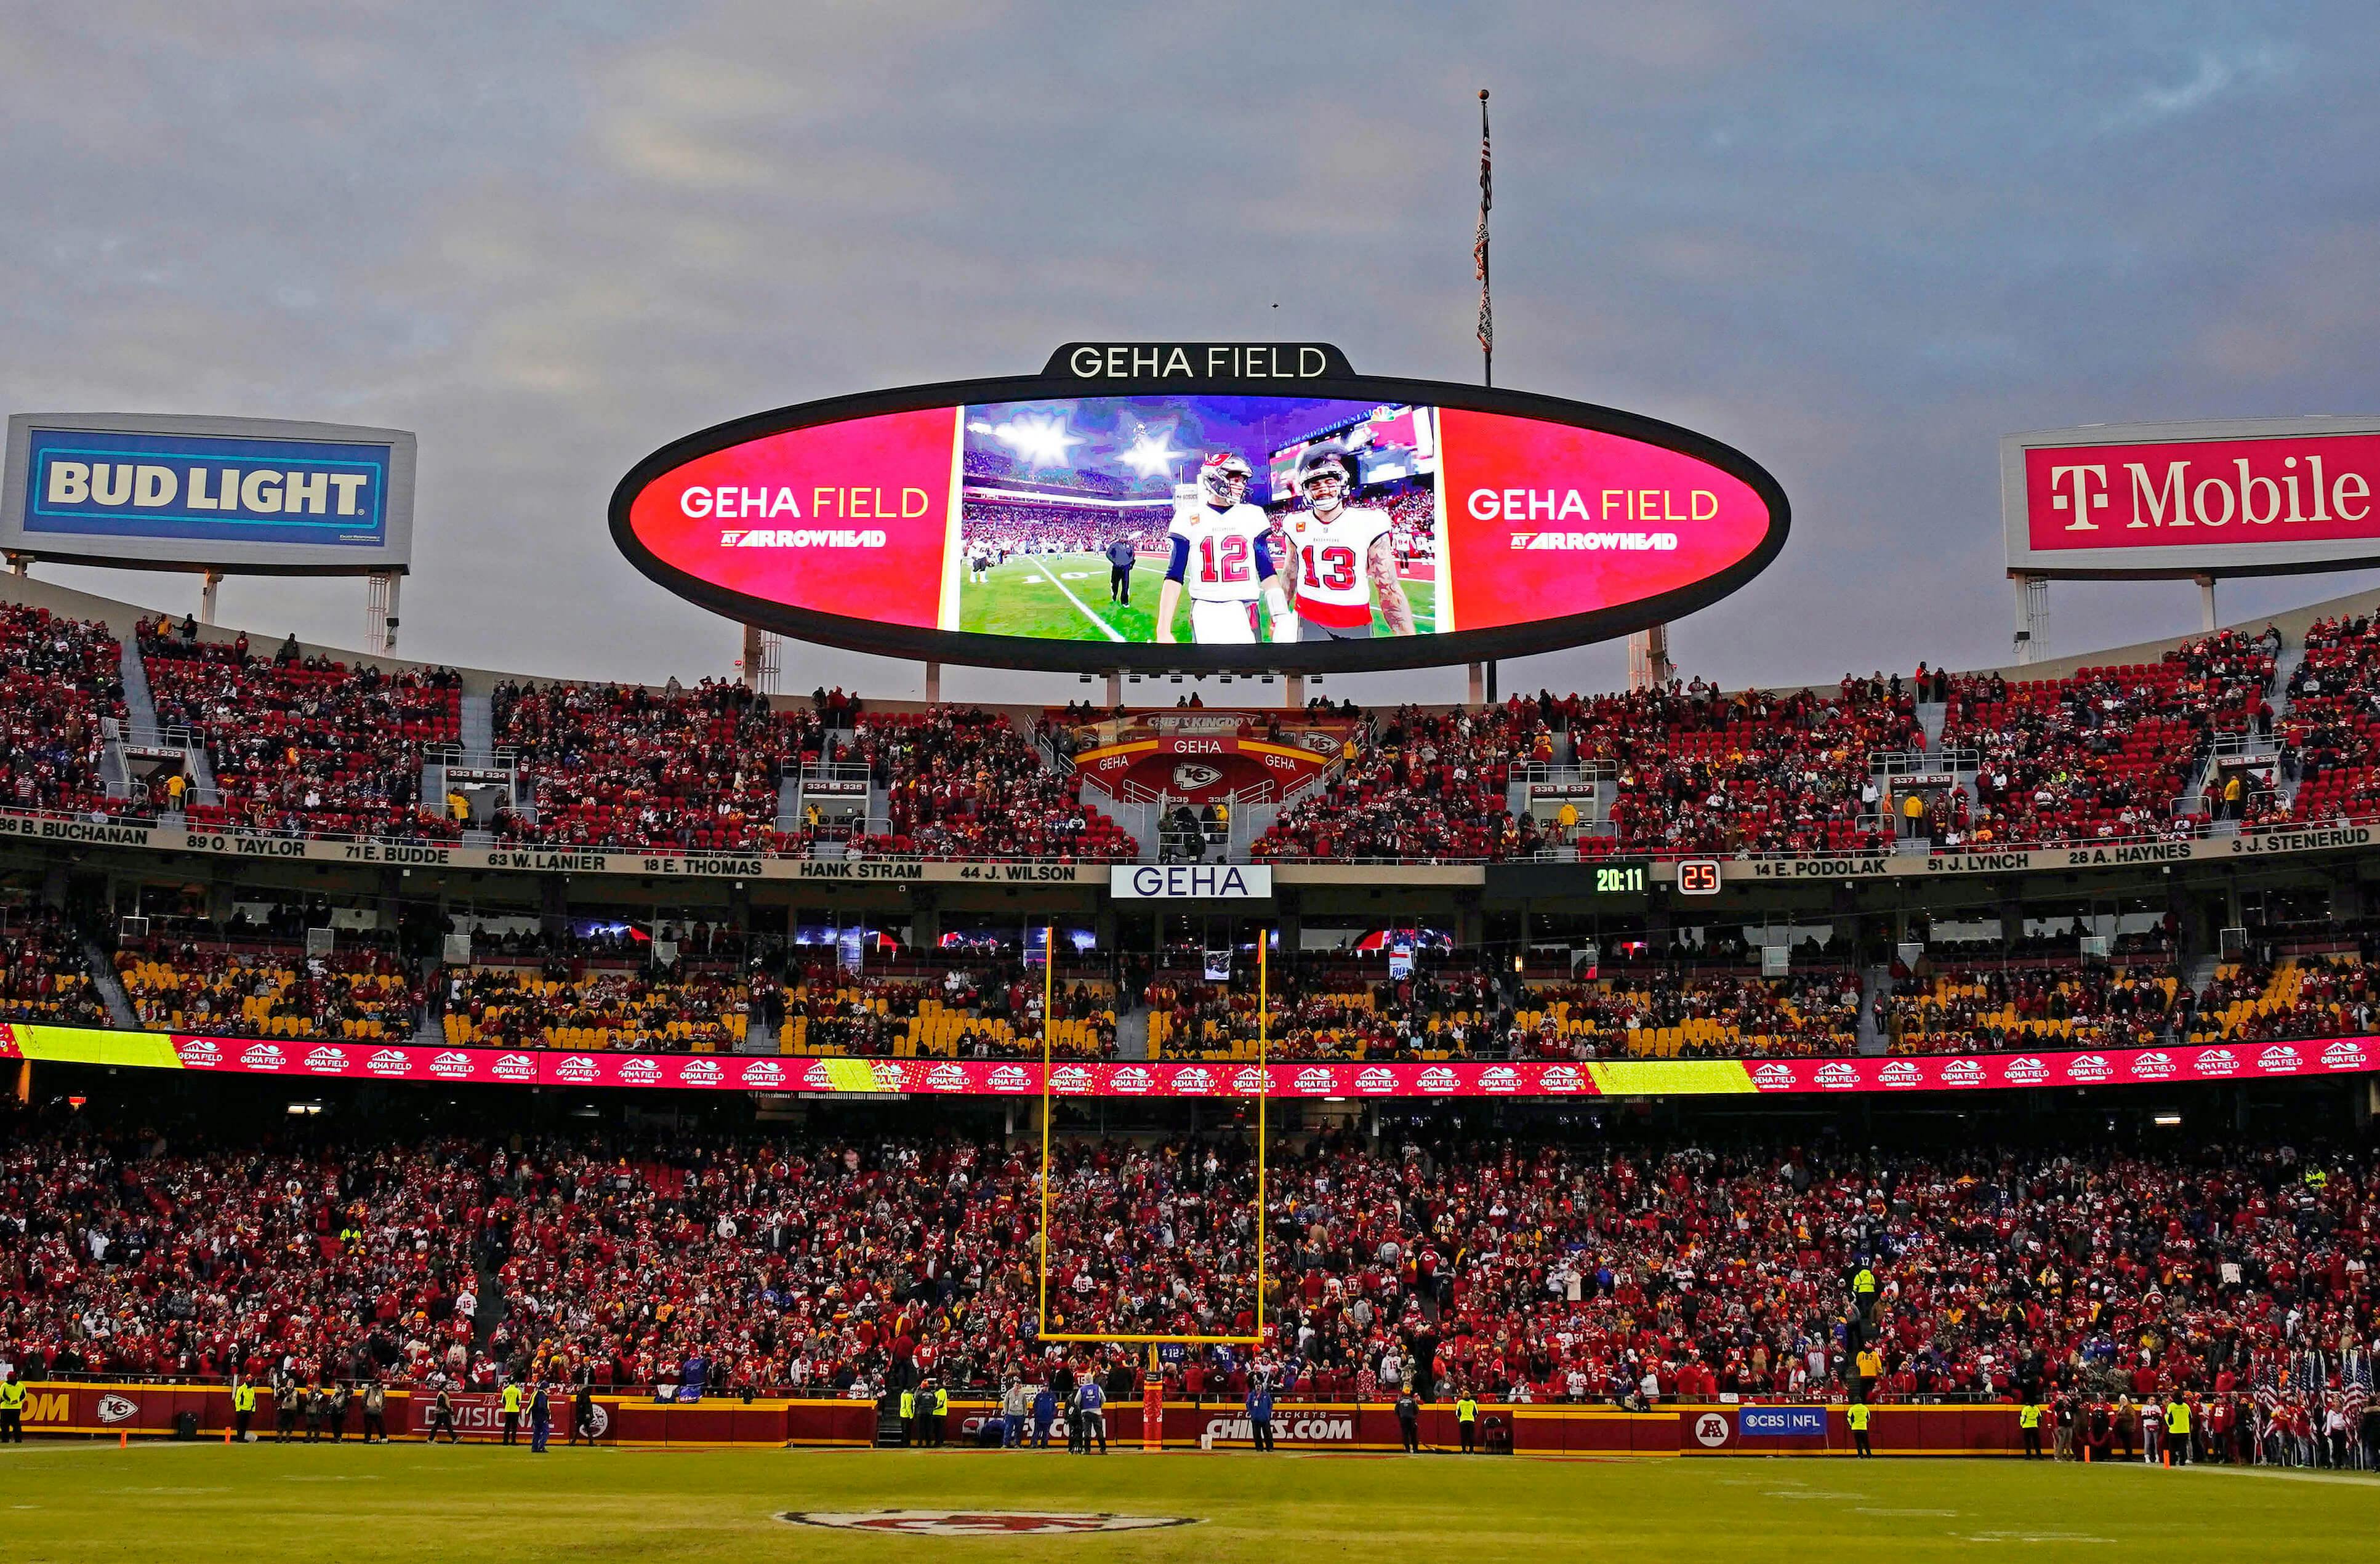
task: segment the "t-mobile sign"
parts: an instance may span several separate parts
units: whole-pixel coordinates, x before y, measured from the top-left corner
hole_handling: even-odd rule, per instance
[[[2380,558],[2380,419],[2319,418],[2095,428],[2008,437],[2001,451],[2010,570],[2048,576],[2246,575],[2337,568]]]

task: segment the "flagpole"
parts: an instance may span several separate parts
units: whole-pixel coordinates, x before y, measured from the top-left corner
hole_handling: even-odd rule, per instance
[[[1479,184],[1480,203],[1475,247],[1475,274],[1481,287],[1476,334],[1482,351],[1483,386],[1493,387],[1493,321],[1489,256],[1489,213],[1492,207],[1492,169],[1488,111],[1489,90],[1478,89],[1481,126]],[[1493,705],[1497,697],[1497,661],[1491,659],[1483,665],[1473,664],[1473,698],[1485,705]]]
[[[1492,207],[1492,178],[1488,111],[1489,91],[1485,88],[1478,90],[1481,123],[1480,164],[1480,209],[1475,246],[1475,276],[1480,285],[1480,301],[1476,333],[1483,355],[1483,384],[1492,388],[1493,317],[1490,282],[1488,214]]]

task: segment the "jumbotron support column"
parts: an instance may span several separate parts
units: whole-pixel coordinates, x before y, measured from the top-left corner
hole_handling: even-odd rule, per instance
[[[2014,661],[2021,666],[2034,661],[2044,639],[2048,617],[2046,577],[2012,573],[2010,576],[2015,591]]]
[[[2210,634],[2216,630],[2219,623],[2216,605],[2216,578],[2213,575],[2200,575],[2193,577],[2200,590],[2202,615],[2202,630]]]
[[[221,570],[208,567],[201,570],[201,588],[198,619],[200,624],[210,625],[215,624],[218,592],[225,575]]]
[[[926,702],[929,705],[939,705],[941,701],[941,665],[937,661],[929,661],[924,664],[924,694]]]
[[[1110,671],[1105,677],[1107,709],[1111,711],[1123,704],[1123,673],[1120,671]]]
[[[1486,685],[1486,665],[1480,661],[1468,664],[1468,692],[1467,704],[1474,707],[1483,707],[1487,704]]]
[[[366,648],[376,656],[393,656],[396,647],[399,624],[400,576],[394,572],[375,572],[368,576]]]
[[[1631,635],[1629,641],[1629,681],[1632,693],[1664,687],[1674,676],[1674,666],[1670,657],[1666,624],[1659,624]]]

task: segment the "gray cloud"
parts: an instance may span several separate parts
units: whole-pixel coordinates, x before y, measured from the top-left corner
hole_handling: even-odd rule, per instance
[[[0,14],[0,110],[11,171],[0,236],[0,377],[10,408],[221,410],[396,423],[422,434],[419,570],[407,589],[406,650],[461,661],[630,678],[725,671],[736,632],[650,587],[611,553],[601,509],[621,471],[666,439],[746,411],[873,385],[1029,369],[1065,338],[1262,335],[1337,340],[1363,369],[1469,379],[1475,87],[1497,91],[1499,381],[1636,408],[1712,431],[1770,465],[1796,502],[1795,540],[1763,580],[1676,630],[1686,665],[1734,684],[2006,656],[2010,612],[1998,556],[1995,442],[2003,431],[2084,421],[2370,407],[2375,223],[2361,68],[2375,40],[2369,7],[1750,6],[1210,6],[1207,8],[722,4],[581,8],[563,21],[510,7],[93,5]],[[2077,650],[2192,625],[2187,587],[2058,587],[2052,644]],[[245,579],[225,588],[227,619],[354,641],[362,588]],[[916,669],[794,648],[790,681],[914,689]],[[1507,683],[1607,684],[1621,665],[1609,647],[1515,664]],[[1069,683],[953,670],[954,692],[1062,696]],[[2227,587],[2243,612],[2326,594],[2328,582]],[[75,572],[77,580],[181,604],[188,584]]]

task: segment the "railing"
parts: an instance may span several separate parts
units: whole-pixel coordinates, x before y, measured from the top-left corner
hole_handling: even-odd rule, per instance
[[[780,852],[761,843],[744,850],[696,850],[673,842],[589,842],[499,835],[495,846],[504,850],[629,855],[689,859],[745,860],[754,857],[801,858],[809,855]],[[228,839],[446,846],[460,845],[454,831],[431,830],[370,833],[315,831],[293,823],[268,830],[229,824],[192,830],[194,834]],[[1934,848],[1940,855],[2095,849],[2204,840],[2208,831],[2138,830],[2130,833],[2070,840],[2009,839]],[[1729,862],[1827,861],[1892,849],[1777,852],[1662,843],[1620,844],[1616,854],[1660,862],[1715,858]],[[1448,852],[1395,857],[1376,855],[1269,853],[1257,861],[1274,863],[1367,864],[1439,866],[1505,861],[1493,855]],[[158,810],[73,811],[0,809],[0,818],[83,826],[110,825],[152,829],[159,827]],[[1066,854],[1038,857],[958,853],[871,851],[868,856],[879,861],[1041,863],[1059,864],[1101,862]],[[2380,827],[2380,812],[2335,819],[2241,822],[2238,835],[2250,839],[2343,828]],[[1085,802],[1098,804],[1087,782]]]

